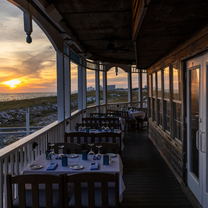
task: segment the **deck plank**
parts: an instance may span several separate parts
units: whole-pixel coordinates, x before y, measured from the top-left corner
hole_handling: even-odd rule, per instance
[[[129,207],[136,208],[177,208],[191,208],[193,207],[182,190],[180,185],[171,171],[151,141],[148,137],[148,131],[139,131],[137,132],[133,132],[125,133],[124,142],[125,147],[122,155],[122,159],[124,167],[123,177],[126,188],[123,200],[120,207],[131,208]]]

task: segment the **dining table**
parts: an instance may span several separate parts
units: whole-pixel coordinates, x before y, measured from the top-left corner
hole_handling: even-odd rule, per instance
[[[145,112],[141,111],[132,111],[134,112],[130,111],[129,110],[129,115],[132,115],[133,118],[140,118],[144,119],[145,117]]]
[[[121,144],[120,144],[119,138],[116,138],[116,139],[119,144],[119,148],[120,146],[121,145],[121,150],[122,152],[124,148],[123,137],[124,139],[124,132],[119,129],[114,129],[114,133],[118,133],[120,134],[121,132]],[[111,130],[104,129],[100,131],[97,129],[89,129],[89,133],[97,133],[95,134],[100,133],[107,132],[111,132]],[[86,131],[85,127],[84,129],[78,130],[81,132],[86,132]],[[95,142],[98,142],[98,138],[95,137]],[[88,138],[88,142],[89,144],[91,143],[90,138]],[[81,138],[81,143],[85,143],[84,142]],[[78,132],[74,130],[75,131],[69,131],[72,132]],[[105,140],[103,137],[103,142],[105,142]],[[75,142],[76,144],[76,140],[75,138]],[[110,141],[111,143],[111,138]]]
[[[82,154],[68,154],[67,157],[67,166],[62,166],[62,160],[57,157],[59,155],[53,155],[51,159],[49,160],[46,159],[46,155],[44,154],[41,155],[24,170],[23,170],[21,174],[55,174],[57,175],[65,173],[67,174],[71,174],[87,172],[93,172],[114,173],[118,173],[119,175],[119,201],[121,202],[123,199],[123,193],[125,189],[125,186],[123,180],[123,166],[121,158],[119,154],[114,154],[110,153],[109,155],[110,159],[109,165],[104,165],[103,162],[103,155],[102,155],[100,160],[94,160],[94,155],[87,155],[87,160],[82,160]],[[92,161],[98,163],[98,169],[96,170],[92,170],[90,169]],[[57,163],[57,167],[53,170],[47,170],[47,169],[51,163]],[[77,167],[81,167],[79,168],[77,170]]]

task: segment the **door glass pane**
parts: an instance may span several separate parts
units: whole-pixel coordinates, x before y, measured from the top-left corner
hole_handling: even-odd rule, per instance
[[[153,75],[152,85],[153,83],[153,96],[156,96],[156,87],[155,76],[155,72]]]
[[[163,112],[162,103],[162,99],[158,99],[157,101],[158,107],[158,123],[161,127],[162,125],[162,110]]]
[[[164,70],[164,98],[170,99],[169,98],[170,94],[169,85],[169,67],[166,67]]]
[[[199,155],[198,151],[196,147],[196,134],[199,129],[199,120],[198,122],[199,116],[199,68],[191,70],[190,75],[191,84],[190,95],[190,114],[191,112],[190,119],[191,117],[190,126],[190,131],[191,138],[190,136],[191,142],[190,140],[191,148],[191,170],[198,178],[199,174]]]
[[[161,71],[158,71],[157,74],[157,89],[158,97],[162,97],[162,91],[161,78]]]
[[[173,99],[176,100],[181,100],[181,75],[180,64],[176,64],[174,65],[173,66]]]
[[[150,98],[152,94],[151,91],[152,93],[151,82],[151,75],[149,75],[149,96]]]

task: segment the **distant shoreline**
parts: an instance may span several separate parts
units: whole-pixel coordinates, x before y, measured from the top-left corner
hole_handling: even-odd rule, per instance
[[[57,92],[37,92],[35,93],[0,93],[0,102],[16,101],[19,100],[26,100],[36,98],[44,97],[48,97],[57,96]]]

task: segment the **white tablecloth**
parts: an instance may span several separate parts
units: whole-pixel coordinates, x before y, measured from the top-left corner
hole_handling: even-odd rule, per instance
[[[134,118],[139,117],[143,119],[145,118],[145,112],[141,111],[133,111],[135,112],[131,112]]]
[[[118,129],[114,129],[114,133],[121,133],[121,149],[123,152],[124,146],[123,140],[124,136],[124,132]],[[97,130],[94,129],[93,131],[91,128],[89,132],[91,133],[95,133],[98,134],[96,133],[111,132],[111,130],[107,131],[103,131],[103,129],[101,132]],[[119,144],[119,146],[120,148],[119,138],[116,138],[116,142],[118,142]],[[91,142],[90,138],[88,138],[88,143],[90,144]],[[81,143],[84,143],[84,138],[83,141],[81,137],[81,139]],[[95,142],[98,142],[98,138],[96,139],[95,137]],[[103,137],[103,142],[105,142],[104,138]],[[81,132],[87,132],[85,131],[87,130],[83,131]],[[72,131],[70,132],[74,132],[76,131]],[[76,144],[76,140],[75,138],[75,142]],[[110,141],[111,143],[111,138]]]
[[[112,162],[108,165],[103,165],[103,158],[100,159],[102,160],[93,160],[93,155],[88,155],[88,160],[82,160],[82,156],[80,153],[78,158],[68,158],[68,164],[67,168],[62,166],[62,161],[59,159],[46,160],[46,156],[47,155],[43,154],[37,158],[32,164],[39,164],[44,165],[42,169],[33,170],[28,167],[21,173],[24,174],[62,174],[64,173],[69,174],[85,172],[98,172],[113,173],[118,172],[119,174],[119,191],[120,203],[122,200],[123,196],[123,192],[125,189],[125,187],[122,176],[123,176],[123,165],[121,160],[120,155],[117,154],[117,157],[112,158]],[[79,164],[84,166],[84,169],[78,170],[72,170],[69,165],[73,165],[75,164]],[[49,165],[52,162],[58,162],[58,167],[54,170],[46,170]],[[91,162],[98,162],[99,166],[99,170],[90,170],[90,166]],[[55,159],[56,155],[52,157]]]

